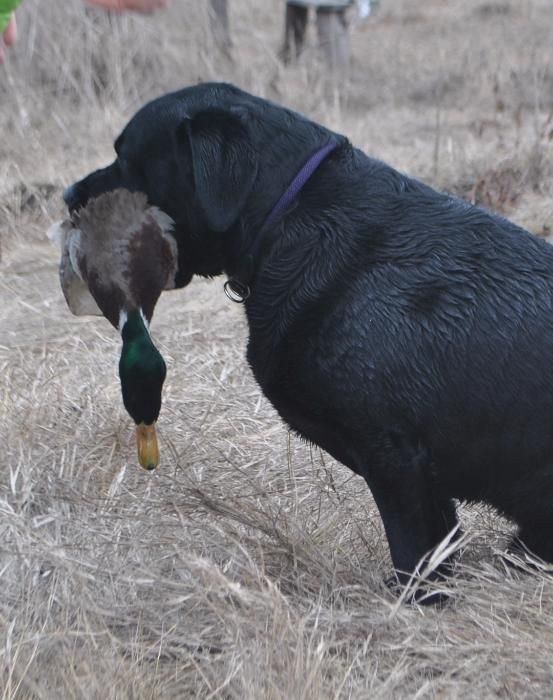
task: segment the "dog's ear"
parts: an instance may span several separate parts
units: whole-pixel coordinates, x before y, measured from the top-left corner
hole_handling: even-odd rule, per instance
[[[251,142],[247,125],[242,115],[218,109],[209,109],[183,121],[177,129],[177,147],[180,157],[186,157],[183,151],[186,147],[191,158],[192,174],[197,201],[204,215],[208,227],[215,232],[224,232],[234,223],[240,214],[252,190],[257,173],[258,161],[256,152]]]

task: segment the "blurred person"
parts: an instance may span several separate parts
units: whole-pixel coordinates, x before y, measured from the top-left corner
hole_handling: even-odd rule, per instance
[[[17,29],[14,11],[20,0],[0,0],[0,33],[1,37],[0,46],[0,65],[3,61],[4,54],[3,53],[2,43],[7,47],[11,46],[15,43],[17,36]]]
[[[98,6],[109,11],[120,12],[127,11],[148,12],[168,6],[169,0],[85,0],[86,3]],[[0,0],[0,33],[2,37],[2,41],[6,47],[12,46],[15,42],[17,38],[17,28],[15,15],[14,11],[22,0]],[[2,46],[0,42],[0,65],[3,61],[4,57]]]
[[[169,0],[84,0],[86,3],[99,6],[109,11],[122,12],[127,10],[148,13],[157,9],[165,8],[169,5]]]
[[[358,0],[357,4],[358,6],[358,16],[361,21],[368,19],[376,10],[380,0]]]
[[[351,6],[353,0],[287,0],[286,5],[284,43],[281,52],[281,57],[285,63],[298,59],[303,50],[307,27],[309,7],[314,7],[316,11],[316,22],[319,46],[328,65],[335,70],[345,70],[349,66],[350,56],[350,49],[348,25],[346,14],[347,9]]]

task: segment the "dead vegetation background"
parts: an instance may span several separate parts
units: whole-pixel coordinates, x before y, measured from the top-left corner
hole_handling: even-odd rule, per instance
[[[0,473],[0,697],[7,698],[433,698],[550,698],[553,679],[553,579],[547,570],[531,575],[507,566],[503,553],[509,527],[486,509],[462,508],[462,519],[469,536],[462,549],[456,577],[447,584],[452,603],[440,610],[398,605],[382,583],[390,565],[380,520],[364,483],[327,456],[290,436],[254,384],[243,358],[246,330],[241,311],[223,297],[221,281],[193,283],[187,290],[166,294],[157,309],[152,331],[170,367],[161,421],[163,464],[158,474],[146,474],[136,465],[131,424],[122,407],[117,372],[119,340],[105,321],[71,318],[57,283],[57,252],[44,241],[44,231],[61,213],[61,187],[111,158],[111,142],[128,118],[146,99],[197,80],[224,79],[291,106],[349,135],[355,144],[424,180],[504,212],[539,235],[549,234],[552,218],[553,15],[549,0],[522,0],[517,2],[381,0],[379,11],[365,24],[353,26],[354,66],[338,86],[328,83],[312,46],[298,66],[284,69],[277,59],[284,3],[244,0],[230,2],[234,48],[232,65],[212,45],[204,3],[175,0],[170,11],[150,17],[108,17],[74,0],[26,0],[20,12],[21,40],[0,72],[0,330],[0,427],[3,463]]]

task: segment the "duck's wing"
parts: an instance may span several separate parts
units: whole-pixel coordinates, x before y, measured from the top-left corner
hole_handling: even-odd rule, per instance
[[[50,240],[60,245],[61,251],[61,259],[59,269],[59,277],[62,290],[68,306],[72,313],[78,316],[83,315],[102,315],[101,311],[90,292],[81,272],[82,257],[80,253],[81,232],[68,220],[53,224],[48,231],[47,235]]]
[[[134,225],[128,227],[125,234],[129,242],[126,248],[125,269],[129,285],[129,292],[137,307],[141,309],[149,322],[152,317],[155,306],[163,290],[175,288],[175,277],[177,272],[178,254],[176,241],[171,232],[174,223],[165,213],[154,207],[148,207]]]
[[[176,241],[172,233],[174,226],[174,221],[164,212],[156,207],[149,207],[148,214],[155,223],[158,230],[158,234],[163,241],[164,255],[164,266],[166,277],[164,289],[169,290],[175,288],[175,280],[178,269],[178,249]]]

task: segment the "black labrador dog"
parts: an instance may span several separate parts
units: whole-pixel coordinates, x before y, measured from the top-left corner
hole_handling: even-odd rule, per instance
[[[553,561],[553,247],[501,217],[434,190],[354,148],[347,139],[291,111],[226,84],[201,84],[155,99],[135,115],[115,142],[116,160],[68,188],[63,196],[72,212],[97,195],[120,187],[142,192],[174,220],[178,254],[177,287],[188,284],[193,275],[228,275],[228,292],[243,302],[249,325],[248,362],[265,394],[291,428],[365,478],[382,516],[395,568],[402,582],[457,524],[454,500],[488,502],[519,525],[519,541],[543,559]]]

